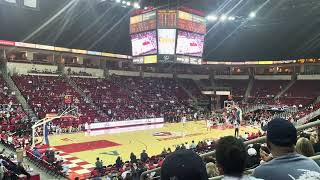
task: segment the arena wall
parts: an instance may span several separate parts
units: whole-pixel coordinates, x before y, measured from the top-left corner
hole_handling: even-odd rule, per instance
[[[113,75],[128,76],[140,76],[140,72],[134,71],[128,71],[114,70],[109,70],[109,75],[115,74]]]
[[[298,75],[297,79],[300,80],[320,80],[320,75]]]
[[[103,69],[90,68],[80,67],[71,67],[66,66],[64,69],[64,71],[66,74],[69,68],[70,68],[72,72],[73,71],[79,73],[80,71],[85,72],[92,74],[92,76],[99,77],[104,77],[104,73]]]
[[[173,74],[163,73],[145,73],[147,72],[143,73],[143,76],[145,77],[149,77],[164,78],[173,78]]]
[[[258,80],[291,80],[291,75],[255,75],[255,76],[254,78]]]
[[[245,80],[249,79],[249,75],[215,75],[215,77],[214,75],[215,79],[226,79],[241,80]]]
[[[209,79],[209,75],[202,75],[188,74],[178,74],[177,76],[178,78],[187,79],[199,80],[204,79]]]
[[[40,71],[44,71],[47,70],[53,72],[57,70],[57,66],[51,65],[44,65],[36,64],[20,63],[8,62],[7,65],[7,67],[10,73],[13,74],[30,74],[28,72],[34,69],[36,69]]]

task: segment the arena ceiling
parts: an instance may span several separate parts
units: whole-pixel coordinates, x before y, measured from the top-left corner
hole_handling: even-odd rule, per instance
[[[204,58],[208,60],[258,60],[310,57],[320,57],[320,0],[178,0],[143,0],[139,2],[142,7],[147,5],[165,7],[170,6],[174,7],[184,6],[203,11],[207,15],[217,14],[215,15],[228,14],[240,18],[234,22],[209,22],[204,53]],[[40,0],[40,10],[36,11],[0,4],[0,39],[19,41],[60,46],[66,47],[118,53],[131,55],[131,48],[129,37],[129,14],[132,9],[119,6],[116,2],[109,0]],[[258,11],[254,19],[246,19],[251,11]]]

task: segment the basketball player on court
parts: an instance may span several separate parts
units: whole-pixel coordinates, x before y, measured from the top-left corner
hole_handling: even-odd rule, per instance
[[[186,121],[186,116],[184,115],[181,119],[181,120],[183,127],[185,127]]]
[[[242,120],[242,113],[241,109],[237,106],[235,106],[235,137],[238,137],[239,136],[239,132],[240,124]]]
[[[238,137],[239,135],[239,125],[240,127],[238,120],[236,119],[234,123],[235,129],[235,137]]]
[[[213,117],[211,117],[206,121],[207,125],[206,123],[207,127],[207,131],[209,131],[210,129],[210,132],[213,125]]]

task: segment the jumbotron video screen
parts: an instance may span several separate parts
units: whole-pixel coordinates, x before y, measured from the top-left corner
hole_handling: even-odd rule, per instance
[[[135,56],[140,56],[145,55],[156,54],[157,52],[157,44],[156,31],[147,31],[149,32],[144,32],[136,34],[132,34],[131,36],[132,50],[132,55]]]
[[[176,50],[176,54],[186,55],[191,56],[202,57],[203,51],[204,39],[204,35],[183,31],[178,31],[177,46]]]
[[[143,12],[140,14],[135,14],[130,17],[130,31],[132,50],[133,61],[135,64],[158,63],[171,63],[194,64],[202,64],[202,59],[204,44],[206,29],[206,22],[204,17],[179,10],[153,10],[151,11]]]

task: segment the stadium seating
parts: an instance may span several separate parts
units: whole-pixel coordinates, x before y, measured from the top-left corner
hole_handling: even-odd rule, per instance
[[[117,77],[116,77],[118,81],[119,82],[124,85],[130,91],[135,94],[141,99],[142,99],[146,102],[151,101],[155,102],[158,101],[163,101],[180,100],[184,101],[185,100],[189,100],[188,96],[173,78],[151,78],[133,77],[119,76]]]
[[[139,102],[127,92],[121,88],[113,81],[117,80],[114,78],[108,79],[86,78],[72,78],[76,83],[87,95],[91,97],[95,104],[99,106],[104,112],[108,114],[107,121],[112,119],[117,120],[123,120],[128,118],[131,119],[138,118],[142,116],[142,110],[139,106]]]
[[[280,103],[290,105],[297,105],[295,106],[303,105],[303,106],[307,105],[312,102],[312,100],[320,95],[320,84],[316,82],[318,82],[319,81],[303,80],[305,81],[299,80],[298,80],[286,91],[280,99]]]
[[[255,80],[251,91],[251,96],[257,98],[263,98],[274,97],[284,88],[285,88],[289,81],[268,80]]]
[[[244,97],[248,84],[249,81],[247,80],[226,80],[216,79],[214,82],[216,87],[227,87],[231,88],[232,92],[232,94],[235,100],[240,100]]]
[[[0,79],[0,102],[1,102],[0,104],[16,104],[17,102],[17,100],[14,94],[10,91],[8,86],[1,74]]]
[[[290,87],[284,95],[286,97],[299,97],[312,98],[316,97],[320,95],[320,85],[319,81],[305,80],[298,80]]]
[[[201,93],[201,90],[200,90],[192,79],[181,79],[179,80],[182,84],[193,96],[199,100],[203,99],[207,99],[207,97]]]
[[[108,115],[107,120],[113,120],[136,119],[148,117],[153,117],[162,115],[172,107],[171,105],[178,105],[188,100],[188,96],[184,92],[173,80],[167,79],[146,78],[118,76],[112,76],[108,79],[88,78],[72,78],[76,83],[87,95],[91,97],[96,105],[97,105]],[[162,108],[158,108],[161,104]]]
[[[28,102],[29,104],[40,118],[44,118],[47,113],[57,113],[62,111],[68,107],[64,103],[64,99],[66,95],[71,95],[75,104],[78,108],[79,113],[83,117],[85,117],[86,121],[93,122],[95,118],[99,118],[96,110],[89,106],[89,104],[83,100],[79,94],[66,82],[58,76],[45,76],[23,75],[16,75],[12,77],[17,86]]]
[[[212,85],[209,79],[201,79],[200,82],[206,87],[208,87],[212,86]]]

